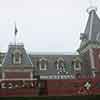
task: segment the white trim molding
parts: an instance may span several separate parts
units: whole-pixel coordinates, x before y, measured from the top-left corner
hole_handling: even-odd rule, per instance
[[[47,70],[47,66],[48,60],[46,58],[42,57],[41,59],[40,57],[39,63],[39,67],[41,71],[46,71]],[[42,65],[43,62],[43,67]]]

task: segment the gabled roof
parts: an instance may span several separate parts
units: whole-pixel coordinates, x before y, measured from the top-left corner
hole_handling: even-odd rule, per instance
[[[29,57],[26,52],[24,48],[24,45],[20,44],[16,44],[18,45],[9,45],[8,52],[6,53],[2,64],[4,65],[8,65],[12,64],[12,56],[13,52],[17,49],[18,50],[22,53],[22,58],[21,62],[22,60],[21,64],[26,65],[32,65],[31,59]]]
[[[100,20],[97,14],[96,13],[96,9],[93,9],[93,8],[89,11],[89,15],[87,23],[83,36],[84,37],[83,40],[86,39],[84,40],[98,41],[99,40],[100,42]]]

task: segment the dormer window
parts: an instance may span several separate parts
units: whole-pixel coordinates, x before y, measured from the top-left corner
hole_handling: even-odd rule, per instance
[[[61,57],[60,56],[57,60],[57,65],[56,66],[58,71],[60,69],[61,70],[65,69],[64,68],[65,63],[64,65],[64,59]]]
[[[56,62],[56,69],[57,67],[58,74],[65,74],[65,68],[64,65],[65,67],[65,62],[63,58],[61,57],[59,57]]]
[[[16,49],[13,53],[12,57],[13,61],[13,64],[21,64],[22,62],[22,55],[20,51]]]
[[[77,70],[81,70],[81,66],[80,63],[75,63],[74,65],[74,69]]]
[[[73,60],[73,64],[75,72],[76,71],[80,71],[81,69],[81,64],[79,59],[77,58]]]
[[[44,71],[48,70],[47,69],[48,62],[46,58],[41,58],[39,61],[39,66],[40,70]]]

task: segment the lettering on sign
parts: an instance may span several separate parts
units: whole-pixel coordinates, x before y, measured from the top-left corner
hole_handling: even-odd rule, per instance
[[[3,88],[9,88],[7,89],[16,88],[31,88],[35,87],[35,82],[29,81],[13,81],[7,82],[9,81],[4,81],[0,83],[0,87]]]

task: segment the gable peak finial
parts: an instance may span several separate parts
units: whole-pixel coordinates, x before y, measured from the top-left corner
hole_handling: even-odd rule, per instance
[[[96,0],[89,0],[89,7],[87,8],[87,12],[90,13],[92,11],[97,11]]]

